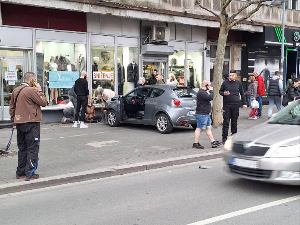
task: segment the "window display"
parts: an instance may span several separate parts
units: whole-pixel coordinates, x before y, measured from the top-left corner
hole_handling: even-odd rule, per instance
[[[204,65],[204,53],[202,52],[192,51],[188,51],[187,68],[188,66],[187,81],[187,85],[193,88],[200,88],[203,80],[203,76],[204,70],[203,71]]]
[[[59,43],[53,42],[45,42],[39,41],[36,43],[36,47],[37,71],[38,81],[42,86],[45,93],[48,105],[54,105],[64,103],[67,98],[68,100],[68,93],[69,89],[73,86],[75,82],[79,77],[81,71],[86,70],[86,46],[83,44]]]
[[[106,46],[100,45],[102,46],[92,46],[92,61],[93,59],[92,70],[93,75],[92,77],[92,81],[93,97],[96,97],[98,94],[96,90],[99,86],[105,89],[110,89],[114,91],[114,87],[115,61],[114,57],[115,55],[114,51],[114,47]]]
[[[118,54],[117,52],[118,62],[117,64],[118,68],[118,93],[119,95],[123,95],[127,93],[136,87],[139,77],[138,52],[138,48],[136,47],[118,47]]]
[[[184,50],[180,51],[178,51],[176,50],[173,55],[170,55],[169,58],[169,74],[173,74],[175,77],[177,81],[179,86],[182,85],[184,85],[185,79],[185,52]]]

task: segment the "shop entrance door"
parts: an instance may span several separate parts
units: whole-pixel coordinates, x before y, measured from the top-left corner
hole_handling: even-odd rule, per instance
[[[144,60],[143,63],[143,78],[144,76],[146,80],[150,78],[153,73],[153,72],[155,68],[162,77],[163,77],[165,84],[167,80],[167,61],[157,61],[153,60],[153,61],[148,60]]]
[[[12,92],[18,85],[20,85],[23,80],[23,74],[28,71],[30,64],[31,66],[31,60],[29,64],[28,55],[28,51],[1,50],[0,51],[0,107],[0,120],[10,120],[9,111],[9,105]]]

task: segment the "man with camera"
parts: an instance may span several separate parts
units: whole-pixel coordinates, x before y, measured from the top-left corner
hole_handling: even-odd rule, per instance
[[[16,173],[16,179],[22,179],[26,177],[26,181],[34,180],[39,178],[39,175],[35,173],[38,165],[38,157],[40,141],[40,123],[42,120],[42,115],[40,106],[46,106],[47,103],[45,95],[42,92],[41,86],[37,82],[37,76],[32,72],[26,72],[24,76],[24,82],[20,86],[16,87],[12,93],[10,103],[10,112],[11,120],[14,126],[17,130],[18,160],[18,165]]]
[[[228,135],[229,123],[231,119],[231,131],[232,135],[236,133],[237,133],[237,122],[239,115],[240,99],[240,95],[241,97],[244,109],[247,109],[247,104],[242,85],[240,81],[236,80],[237,75],[235,70],[231,70],[229,75],[229,79],[223,82],[219,91],[219,94],[223,96],[223,120],[222,137],[222,141],[223,145],[226,141]]]
[[[218,147],[221,143],[215,140],[212,133],[211,126],[211,120],[210,116],[211,110],[211,105],[210,101],[214,100],[213,99],[213,92],[211,87],[211,83],[207,80],[202,81],[202,86],[199,90],[197,94],[197,104],[196,113],[197,123],[197,127],[195,130],[195,139],[194,143],[192,147],[195,148],[200,149],[204,149],[204,146],[199,143],[200,133],[201,135],[201,130],[206,130],[206,133],[211,142],[211,147],[214,148]]]

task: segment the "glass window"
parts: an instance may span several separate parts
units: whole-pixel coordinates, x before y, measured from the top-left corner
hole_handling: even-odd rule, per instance
[[[119,95],[123,95],[129,92],[137,86],[137,83],[139,79],[139,75],[138,54],[138,48],[136,47],[118,47],[117,50],[117,54],[118,82],[118,93]]]
[[[38,41],[36,44],[36,61],[38,81],[41,85],[43,89],[46,96],[47,101],[49,105],[65,104],[68,97],[68,92],[75,82],[79,77],[81,71],[86,70],[86,44],[61,43],[51,42],[46,42]]]
[[[185,72],[184,64],[185,66],[185,52],[184,50],[178,51],[176,50],[173,55],[170,55],[169,58],[169,75],[172,74],[174,75],[178,83],[178,85],[184,85]]]
[[[203,52],[193,51],[189,51],[188,54],[187,65],[188,69],[187,78],[187,85],[193,88],[200,88],[203,80],[204,70],[204,54]]]
[[[151,93],[150,98],[153,98],[161,96],[165,91],[161,89],[154,88]]]
[[[210,45],[210,58],[216,58],[217,46],[218,45]],[[225,59],[229,59],[230,57],[230,46],[226,46],[225,49],[225,53],[224,57]]]
[[[178,87],[174,89],[173,90],[177,96],[181,98],[184,97],[196,97],[197,95],[197,94],[192,88],[182,87]]]

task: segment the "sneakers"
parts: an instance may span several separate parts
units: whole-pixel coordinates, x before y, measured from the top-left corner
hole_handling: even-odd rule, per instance
[[[255,120],[259,118],[255,116],[251,117],[250,117],[247,119],[254,120]]]
[[[78,122],[74,122],[75,123],[71,126],[74,128],[77,128]]]
[[[25,177],[25,175],[16,175],[16,179],[24,179]]]
[[[85,125],[84,122],[81,122],[80,124],[80,128],[88,128],[90,126]]]
[[[212,149],[213,148],[216,148],[220,146],[222,144],[218,141],[213,141],[211,144]]]
[[[191,147],[199,149],[204,149],[204,145],[203,147],[199,142],[197,143],[193,143],[193,146]]]
[[[34,180],[39,178],[39,175],[38,174],[34,174],[30,177],[26,177],[25,180],[25,181],[29,181]]]

